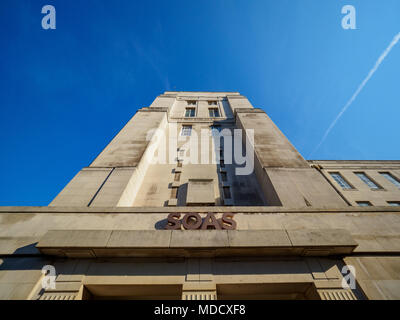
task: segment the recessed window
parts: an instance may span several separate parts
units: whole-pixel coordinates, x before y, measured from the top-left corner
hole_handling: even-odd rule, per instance
[[[357,201],[356,204],[357,202],[358,206],[363,207],[373,206],[372,205],[369,201]]]
[[[223,181],[227,181],[227,173],[225,172],[221,172],[221,180]]]
[[[340,173],[336,172],[331,172],[330,174],[335,181],[344,189],[353,189],[353,187],[344,179]]]
[[[188,100],[190,101],[187,101],[187,105],[196,105],[196,101],[192,100]]]
[[[386,172],[380,172],[380,174],[386,178],[386,179],[392,183],[397,187],[400,188],[400,181],[391,174],[392,173]]]
[[[182,128],[181,132],[181,136],[191,136],[191,134],[192,126],[188,125],[183,125]]]
[[[195,108],[186,108],[185,115],[185,117],[195,117]]]
[[[209,108],[209,116],[212,117],[219,117],[220,115],[219,116],[219,112],[218,108]]]
[[[220,162],[220,167],[223,168],[225,167],[225,164],[223,159],[221,159]]]
[[[224,199],[231,199],[231,196],[230,187],[223,187]]]
[[[181,173],[180,172],[176,172],[174,176],[174,181],[180,181],[180,180]]]
[[[177,199],[178,193],[178,187],[173,187],[171,190],[171,199]]]
[[[217,105],[217,101],[208,101],[208,105]]]
[[[395,207],[399,206],[400,208],[400,201],[388,201],[387,203],[391,206],[397,206]]]
[[[366,185],[372,189],[376,190],[379,189],[383,189],[378,185],[363,172],[355,172],[355,176],[356,174]]]
[[[178,160],[177,163],[177,167],[182,167],[182,161]]]

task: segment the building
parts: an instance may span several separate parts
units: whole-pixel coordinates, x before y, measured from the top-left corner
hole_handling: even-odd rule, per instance
[[[150,106],[140,109],[89,166],[82,169],[47,207],[0,207],[0,299],[321,299],[345,300],[352,299],[400,299],[400,161],[306,161],[264,112],[252,106],[247,98],[236,92],[166,92],[156,98]]]

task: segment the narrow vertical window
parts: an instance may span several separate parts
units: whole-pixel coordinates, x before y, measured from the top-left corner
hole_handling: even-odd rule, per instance
[[[224,199],[231,199],[231,196],[230,187],[223,187],[224,197]]]
[[[171,199],[177,199],[178,195],[178,187],[173,187],[171,190]]]
[[[391,174],[392,173],[386,172],[380,172],[380,174],[393,184],[398,188],[400,188],[400,181]]]
[[[356,174],[366,185],[372,189],[376,190],[379,189],[383,189],[378,185],[363,172],[355,172],[355,176]]]
[[[335,181],[344,189],[353,189],[351,185],[344,179],[340,173],[336,172],[331,172],[330,174]]]
[[[227,181],[227,173],[225,172],[221,172],[221,180],[223,181]]]
[[[174,176],[174,181],[180,181],[180,180],[181,173],[180,172],[176,172]]]

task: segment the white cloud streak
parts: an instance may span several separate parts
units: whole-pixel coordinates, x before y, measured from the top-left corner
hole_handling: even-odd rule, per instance
[[[319,143],[310,155],[310,156],[319,149],[319,148],[324,142],[331,131],[347,109],[348,109],[357,97],[367,83],[373,75],[377,70],[383,61],[400,39],[400,31],[393,39],[389,45],[381,55],[376,62],[373,68],[369,72],[366,78],[362,82],[352,96],[345,105],[328,128]]]

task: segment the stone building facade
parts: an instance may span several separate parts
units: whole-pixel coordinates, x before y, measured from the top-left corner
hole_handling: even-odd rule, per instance
[[[150,106],[140,109],[89,166],[82,169],[47,207],[0,207],[0,299],[323,299],[338,300],[361,299],[400,299],[400,161],[306,161],[264,112],[252,106],[247,98],[236,92],[166,92],[156,98]]]

